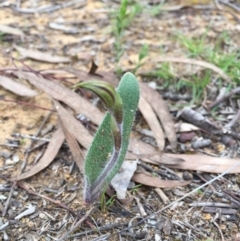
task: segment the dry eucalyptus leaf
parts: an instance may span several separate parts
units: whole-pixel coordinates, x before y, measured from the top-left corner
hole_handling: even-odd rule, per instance
[[[24,33],[19,29],[15,28],[5,25],[0,25],[0,32],[13,35],[17,35],[23,37],[24,37]]]
[[[67,127],[60,118],[61,121],[60,122],[61,125],[67,142],[73,156],[73,158],[77,165],[81,173],[83,173],[84,169],[84,159],[83,154],[80,148],[80,147],[77,142],[73,135],[70,133]]]
[[[87,117],[94,123],[98,125],[100,124],[103,118],[103,113],[100,112],[100,110],[85,99],[80,96],[73,91],[58,83],[53,81],[48,80],[44,78],[33,73],[21,71],[17,71],[13,73],[27,79],[31,84],[47,93],[55,99],[63,102],[67,105],[73,109],[78,113],[80,113]]]
[[[174,188],[187,185],[191,182],[188,181],[184,181],[172,180],[161,180],[160,178],[147,175],[144,173],[133,174],[132,180],[138,183],[153,187],[166,188]]]
[[[64,125],[68,130],[70,133],[79,143],[80,144],[87,149],[89,148],[91,143],[93,139],[93,137],[85,127],[83,126],[81,122],[76,119],[68,110],[61,105],[58,101],[54,100],[54,104],[59,116],[61,119]]]
[[[4,88],[20,96],[31,97],[36,96],[38,93],[35,91],[29,88],[28,87],[17,82],[8,77],[4,76],[0,76],[0,85]]]
[[[173,149],[177,148],[176,147],[177,139],[172,118],[172,117],[169,111],[166,103],[162,98],[158,92],[154,90],[146,84],[144,83],[140,83],[141,93],[141,94],[151,106],[157,115],[161,123],[161,125],[164,131],[166,136],[170,143]]]
[[[153,132],[153,134],[156,140],[160,151],[161,151],[164,149],[165,145],[165,139],[163,131],[155,114],[150,104],[141,96],[139,102],[139,108],[141,112],[146,120],[148,122],[149,126]]]
[[[223,158],[204,155],[194,154],[195,155],[179,154],[166,154],[162,155],[165,156],[175,158],[180,158],[184,160],[185,161],[172,166],[170,167],[179,169],[188,170],[193,170],[205,172],[216,173],[221,173],[240,162],[240,160],[238,159]],[[237,166],[237,167],[230,171],[229,173],[240,173],[240,166]]]
[[[141,160],[145,162],[154,164],[158,165],[163,164],[173,165],[178,164],[182,162],[184,162],[184,160],[179,157],[172,157],[164,155],[161,152],[157,151],[156,150],[154,147],[135,138],[131,138],[130,141],[129,148],[129,152],[127,158],[129,158],[131,159],[135,157],[136,158],[141,158]]]
[[[66,63],[71,62],[71,59],[68,57],[59,56],[48,53],[41,52],[37,50],[27,49],[14,45],[14,47],[23,57],[44,62],[53,63]]]
[[[53,161],[62,145],[64,141],[65,137],[63,131],[61,127],[59,127],[53,135],[44,154],[37,164],[30,169],[29,171],[22,174],[16,178],[13,179],[16,180],[22,180],[30,177],[33,176],[41,171],[47,167]]]

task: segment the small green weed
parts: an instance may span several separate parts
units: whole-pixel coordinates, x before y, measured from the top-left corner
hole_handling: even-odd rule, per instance
[[[189,57],[196,57],[203,54],[206,50],[206,42],[205,44],[206,36],[207,31],[206,34],[205,32],[201,38],[199,38],[193,39],[186,36],[182,34],[178,34],[177,37],[177,38],[180,42],[189,52]]]
[[[114,46],[116,58],[116,65],[117,65],[116,69],[118,74],[119,74],[123,73],[118,65],[121,57],[124,51],[123,42],[123,38],[125,30],[129,27],[133,20],[136,15],[142,11],[142,7],[140,4],[136,3],[133,5],[131,7],[128,0],[122,0],[118,10],[113,12],[112,17],[112,30],[115,37],[115,41]]]
[[[182,44],[189,52],[189,57],[199,57],[203,60],[207,62],[211,63],[215,65],[221,69],[232,79],[233,83],[240,84],[240,63],[239,59],[240,55],[237,51],[228,51],[224,50],[225,43],[229,43],[229,37],[227,32],[222,33],[215,41],[214,47],[207,43],[207,30],[200,39],[191,39],[181,34],[178,35],[178,38]],[[178,81],[177,88],[180,89],[184,87],[188,87],[192,89],[193,99],[198,101],[201,99],[205,89],[212,79],[212,72],[209,70],[204,70],[197,76],[192,76],[190,80],[182,79]],[[221,78],[218,83],[221,85]],[[231,83],[228,84],[230,87]]]
[[[157,70],[151,71],[145,74],[146,77],[157,78],[157,79],[160,83],[162,86],[162,88],[166,88],[175,81],[175,76],[172,70],[171,71],[171,67],[170,63],[164,62],[156,69]]]
[[[157,4],[159,5],[153,6],[148,10],[147,10],[150,14],[153,18],[154,17],[160,14],[162,10],[163,4],[164,6],[165,1],[161,1],[161,3]]]
[[[211,71],[209,70],[205,70],[203,74],[203,77],[199,76],[193,76],[192,75],[191,80],[187,79],[180,79],[177,84],[177,89],[179,90],[185,87],[189,87],[191,89],[192,93],[192,98],[193,102],[197,102],[200,101],[204,91],[207,85],[210,83],[211,79]]]
[[[133,69],[133,73],[137,73],[136,72],[142,65],[142,61],[149,53],[149,48],[147,44],[144,44],[141,48],[139,52],[138,58],[138,62],[134,70]]]
[[[138,191],[138,190],[142,185],[143,184],[139,184],[135,186],[129,191],[133,193]]]
[[[2,43],[2,41],[4,34],[3,32],[0,32],[0,43]]]
[[[114,201],[116,197],[116,195],[114,195],[106,201],[105,191],[104,190],[101,194],[100,201],[100,208],[102,212],[106,212],[108,208],[110,208],[114,203]]]

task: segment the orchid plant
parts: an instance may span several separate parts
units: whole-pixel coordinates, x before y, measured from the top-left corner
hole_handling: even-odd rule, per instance
[[[131,129],[137,108],[139,99],[139,87],[138,82],[134,75],[130,73],[126,73],[122,78],[117,89],[116,89],[111,85],[105,82],[99,81],[83,82],[77,85],[77,87],[88,89],[94,92],[104,103],[107,109],[107,112],[102,122],[97,131],[89,149],[85,160],[84,171],[85,184],[84,193],[84,199],[86,203],[90,204],[94,202],[110,182],[120,168],[124,160],[128,147]]]

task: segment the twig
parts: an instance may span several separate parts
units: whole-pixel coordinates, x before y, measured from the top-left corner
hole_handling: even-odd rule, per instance
[[[39,141],[50,142],[50,139],[46,138],[44,138],[38,137],[34,135],[30,135],[18,133],[13,133],[12,136],[18,138],[25,138],[30,139],[34,141]]]
[[[144,222],[148,219],[155,215],[160,213],[174,205],[180,201],[181,201],[187,197],[188,197],[199,190],[208,185],[212,183],[217,180],[218,180],[233,170],[240,165],[240,161],[229,168],[225,171],[214,178],[210,180],[202,185],[193,190],[180,198],[169,204],[156,212],[153,213],[144,218],[133,225],[130,225],[129,227],[122,230],[119,232],[125,231],[135,226],[137,226]]]
[[[240,165],[240,162],[237,163],[231,167],[229,168],[225,171],[214,178],[210,180],[204,184],[200,186],[188,193],[182,197],[178,199],[161,209],[154,214],[157,214],[169,208],[173,205],[189,196],[206,186],[212,183],[217,180],[218,180],[228,173],[233,170],[238,166]]]
[[[223,203],[206,202],[194,202],[190,204],[189,205],[189,206],[194,207],[210,207],[208,206],[212,207],[229,208],[235,208],[235,209],[239,208],[239,207],[233,204]]]
[[[170,200],[169,199],[166,195],[162,190],[161,188],[155,188],[155,192],[156,192],[163,202],[165,204],[169,203]]]
[[[219,226],[213,219],[212,222],[217,228],[221,236],[222,241],[225,241],[223,234],[220,227]]]
[[[13,194],[14,188],[15,190],[16,182],[14,182],[11,188],[11,190],[9,194],[8,198],[5,204],[5,206],[3,210],[2,214],[3,218],[6,214],[8,210],[9,205]]]
[[[68,237],[70,238],[74,238],[87,235],[101,231],[104,231],[112,229],[121,227],[122,226],[127,226],[128,224],[128,222],[124,222],[126,223],[115,223],[100,227],[97,229],[86,230],[86,231],[74,234]]]
[[[208,108],[211,110],[212,109],[218,105],[222,102],[224,101],[233,95],[238,94],[240,93],[240,87],[237,87],[237,88],[233,90],[227,94],[218,99],[210,105],[209,106]]]
[[[23,162],[21,167],[20,174],[24,171],[25,167],[26,167],[29,156],[29,149],[31,149],[33,147],[34,141],[32,138],[31,141],[30,145],[26,148],[25,155]],[[54,109],[52,109],[45,117],[40,126],[36,132],[34,136],[36,136],[37,137],[40,133],[43,127],[48,120],[52,113]]]
[[[136,200],[139,211],[142,217],[146,216],[147,214],[144,209],[143,206],[140,201],[139,198],[135,197],[135,201]]]
[[[58,241],[62,241],[66,239],[64,238],[67,238],[69,235],[70,234],[77,228],[78,228],[83,221],[89,216],[94,208],[93,206],[91,209],[87,211],[85,215],[74,225],[72,226],[70,230],[65,233],[59,240],[58,238]]]
[[[232,8],[235,10],[239,11],[240,13],[240,8],[237,6],[233,4],[228,0],[218,0],[219,2]]]
[[[85,4],[85,1],[81,0],[74,0],[66,3],[60,4],[53,6],[55,5],[47,5],[40,7],[33,9],[35,8],[19,8],[19,6],[13,6],[12,9],[13,10],[17,12],[29,14],[38,13],[44,13],[51,12],[64,8],[69,7],[76,4],[81,4],[79,3]]]
[[[239,109],[236,115],[235,114],[232,120],[228,123],[225,125],[225,128],[229,129],[228,128],[230,129],[233,125],[234,126],[237,121],[239,120],[240,116],[240,111]]]
[[[31,194],[34,195],[38,196],[47,200],[61,207],[79,218],[82,218],[82,216],[78,215],[75,211],[69,208],[68,206],[61,202],[57,200],[55,200],[51,198],[41,194],[37,193],[32,190],[28,189],[24,183],[25,182],[17,182],[17,186],[18,186],[26,191]],[[94,225],[88,221],[86,221],[86,222],[89,227],[93,229],[94,227]]]

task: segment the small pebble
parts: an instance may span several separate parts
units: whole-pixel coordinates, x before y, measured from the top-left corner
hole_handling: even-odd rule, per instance
[[[45,214],[41,213],[40,212],[39,217],[42,219],[46,219],[47,217]]]
[[[159,235],[157,234],[155,234],[155,241],[160,241],[161,239]]]

